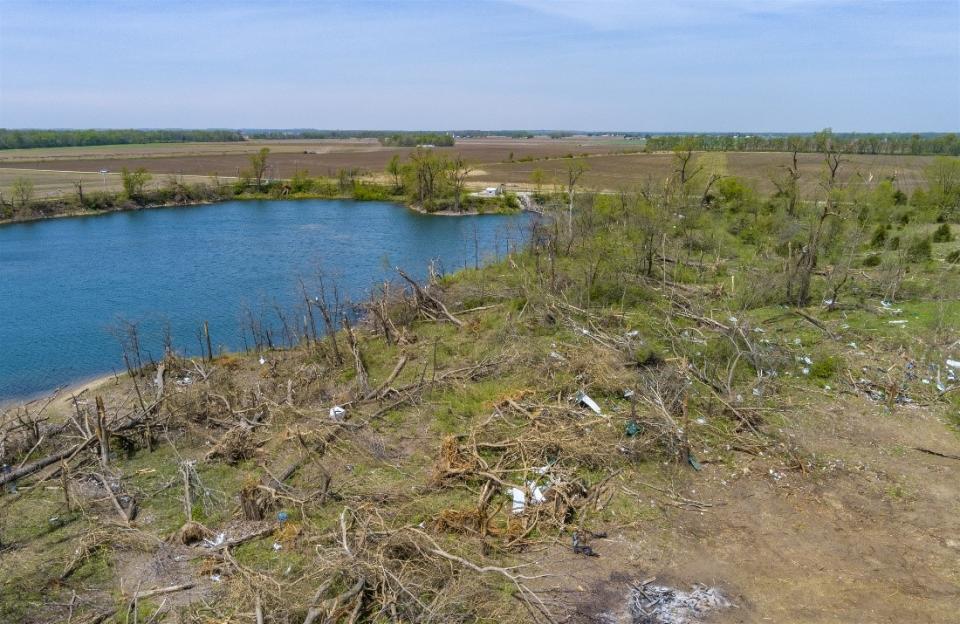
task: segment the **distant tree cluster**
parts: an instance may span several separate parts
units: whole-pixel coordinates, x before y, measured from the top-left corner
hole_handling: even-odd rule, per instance
[[[243,135],[237,131],[229,130],[145,130],[123,129],[99,130],[89,129],[83,130],[0,129],[0,149],[36,148],[43,147],[61,147],[128,144],[192,142],[223,142],[244,141]]]
[[[242,129],[244,136],[251,139],[282,140],[311,139],[378,139],[394,132],[392,131],[346,130],[289,129]]]
[[[445,133],[414,133],[396,133],[386,136],[380,138],[381,145],[387,146],[414,147],[421,145],[446,146],[445,147],[453,146],[455,142],[453,135]]]
[[[699,151],[763,151],[822,152],[822,142],[818,137],[822,133],[774,135],[709,134],[646,136],[646,148],[651,151],[670,151],[678,148]],[[834,146],[838,151],[855,154],[940,155],[960,156],[960,137],[955,133],[935,134],[921,134],[893,133],[881,134],[829,133]]]

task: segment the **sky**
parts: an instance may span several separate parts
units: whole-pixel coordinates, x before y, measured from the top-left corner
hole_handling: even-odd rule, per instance
[[[810,131],[831,126],[836,131],[960,131],[960,0],[524,0],[182,1],[0,0],[0,128],[115,128],[544,129],[616,131]]]

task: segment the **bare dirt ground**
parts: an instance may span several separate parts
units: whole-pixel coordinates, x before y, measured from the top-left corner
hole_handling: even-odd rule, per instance
[[[659,185],[673,173],[674,157],[669,153],[615,154],[590,156],[587,160],[589,168],[581,180],[582,185],[596,189],[615,190],[648,184]],[[848,155],[842,170],[846,183],[859,174],[867,184],[875,184],[886,177],[894,176],[901,190],[908,193],[924,184],[923,169],[933,158],[925,156],[888,156]],[[709,153],[709,157],[722,156],[725,160],[723,174],[740,176],[751,182],[760,193],[768,194],[776,189],[770,179],[781,177],[792,156],[787,153],[765,152],[761,153]],[[477,181],[492,183],[502,182],[529,188],[532,172],[539,167],[545,173],[548,184],[562,185],[566,175],[568,161],[561,159],[518,163],[496,163],[482,166],[483,171],[472,178]],[[800,154],[799,159],[802,193],[807,194],[815,193],[819,187],[823,165],[822,156],[817,154]]]
[[[115,174],[125,167],[132,169],[143,167],[157,177],[171,175],[196,176],[199,181],[215,175],[225,178],[236,177],[249,166],[249,155],[266,146],[271,150],[268,173],[269,177],[287,178],[302,169],[315,176],[334,176],[343,168],[380,178],[393,155],[406,159],[413,149],[384,147],[374,140],[295,140],[291,141],[251,141],[239,143],[203,143],[105,146],[0,151],[0,190],[7,192],[15,177],[29,177],[43,197],[72,191],[77,178],[92,184],[102,181],[96,173],[104,168]],[[565,155],[586,156],[590,166],[580,183],[595,190],[618,190],[650,183],[659,184],[673,173],[674,157],[669,153],[626,153],[640,148],[637,143],[600,137],[577,137],[561,139],[512,139],[504,138],[460,139],[454,147],[436,149],[446,156],[462,155],[475,168],[469,179],[473,187],[506,183],[515,188],[532,189],[531,173],[538,168],[544,171],[547,185],[562,185],[569,162]],[[842,170],[845,182],[858,175],[868,184],[875,184],[886,177],[895,177],[901,190],[909,193],[923,183],[923,170],[932,158],[925,156],[881,156],[849,155]],[[764,195],[776,190],[770,179],[781,176],[790,159],[789,153],[710,153],[707,157],[720,162],[721,174],[741,176],[751,182]],[[823,157],[804,153],[800,155],[801,185],[805,195],[818,192]],[[108,179],[108,189],[115,190],[118,180]]]
[[[85,148],[64,148],[33,150],[11,150],[0,153],[0,167],[80,171],[119,170],[125,166],[129,168],[144,167],[154,174],[232,175],[249,166],[249,156],[265,146],[271,150],[271,175],[275,177],[290,177],[297,169],[305,169],[313,175],[335,174],[341,168],[354,168],[369,172],[381,172],[395,154],[405,159],[414,148],[383,147],[375,141],[251,141],[242,143],[168,144],[144,146],[101,146]],[[597,140],[551,139],[462,139],[453,147],[436,148],[438,152],[451,156],[459,154],[473,163],[494,163],[511,159],[556,157],[572,154],[595,154],[615,151],[623,146]]]
[[[846,398],[827,411],[811,413],[784,429],[819,460],[811,474],[771,471],[764,458],[744,456],[736,466],[706,464],[702,472],[678,471],[676,490],[689,499],[713,504],[703,511],[669,508],[665,520],[624,528],[592,543],[600,557],[586,558],[572,554],[569,548],[556,548],[551,569],[567,572],[558,589],[577,603],[572,622],[598,622],[607,613],[616,621],[628,622],[622,607],[632,584],[654,576],[658,582],[687,591],[695,582],[717,587],[736,605],[702,620],[719,623],[955,622],[960,605],[960,515],[960,461],[919,452],[917,447],[960,456],[960,441],[927,408],[897,408],[892,412],[861,398]],[[637,485],[641,503],[662,508],[664,495]]]

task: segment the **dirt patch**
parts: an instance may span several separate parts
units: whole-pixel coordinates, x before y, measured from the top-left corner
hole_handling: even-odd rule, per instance
[[[786,431],[818,459],[811,474],[777,472],[761,457],[745,457],[734,466],[707,465],[702,472],[678,471],[675,478],[684,496],[709,501],[712,506],[702,512],[666,509],[655,494],[636,503],[663,510],[663,517],[637,527],[626,527],[593,544],[600,557],[590,559],[559,551],[550,570],[567,570],[560,594],[572,597],[572,622],[601,622],[612,614],[626,617],[625,604],[633,586],[653,576],[657,585],[684,589],[699,583],[715,587],[737,608],[714,611],[699,622],[876,622],[953,622],[960,605],[960,572],[955,564],[960,553],[960,518],[956,512],[960,493],[960,462],[914,451],[912,447],[930,445],[950,454],[960,450],[960,442],[930,410],[900,408],[890,414],[868,402],[853,398],[824,413],[813,413]]]

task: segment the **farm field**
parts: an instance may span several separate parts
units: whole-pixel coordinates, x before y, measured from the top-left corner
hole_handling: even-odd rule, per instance
[[[301,168],[313,175],[335,176],[340,169],[353,169],[378,178],[394,155],[407,159],[413,148],[384,147],[374,140],[317,140],[255,141],[240,143],[196,143],[48,148],[0,151],[0,192],[7,193],[13,180],[22,176],[34,181],[37,196],[50,197],[74,191],[74,181],[104,184],[98,172],[103,168],[114,174],[124,168],[143,167],[155,176],[153,184],[159,184],[166,175],[232,178],[249,165],[249,156],[265,146],[270,149],[268,177],[285,179]],[[454,147],[435,149],[445,156],[461,155],[475,167],[468,180],[473,187],[504,183],[514,188],[531,188],[531,174],[537,167],[544,171],[548,184],[562,184],[570,154],[587,156],[589,169],[580,182],[593,190],[616,190],[661,181],[672,173],[673,157],[670,153],[631,153],[642,144],[612,137],[575,137],[560,139],[539,138],[527,139],[502,138],[460,139]],[[790,160],[790,153],[709,152],[700,156],[705,171],[744,177],[762,194],[775,190],[771,181]],[[925,156],[893,156],[849,155],[841,171],[846,182],[859,174],[869,185],[890,176],[895,176],[902,191],[910,193],[923,181],[923,170],[933,157]],[[804,193],[816,192],[823,160],[819,154],[801,154],[799,160],[802,174],[801,185]],[[107,175],[107,190],[119,189],[119,175]]]
[[[76,193],[76,184],[80,182],[85,192],[118,192],[123,190],[120,171],[112,171],[104,175],[94,171],[66,171],[37,169],[25,171],[21,169],[7,168],[0,167],[0,193],[8,194],[17,178],[25,177],[33,181],[34,198],[51,198]],[[178,177],[184,183],[210,183],[210,176],[184,175]],[[145,188],[152,189],[164,184],[168,176],[160,176],[148,183]]]
[[[669,153],[595,155],[588,158],[589,169],[580,181],[584,186],[599,190],[616,190],[643,185],[648,182],[660,183],[673,172],[674,156]],[[783,167],[790,163],[791,154],[780,152],[709,152],[701,154],[705,171],[742,177],[751,182],[760,193],[768,194],[776,189],[770,179],[782,175]],[[840,174],[843,182],[847,182],[860,174],[868,184],[873,184],[889,176],[895,176],[902,191],[909,193],[923,184],[923,171],[933,157],[927,156],[896,156],[850,155],[844,157],[845,161]],[[566,173],[566,160],[553,160],[517,163],[495,163],[483,166],[472,179],[479,181],[529,187],[532,172],[538,168],[543,170],[549,183],[562,184]],[[801,191],[806,194],[817,192],[823,160],[822,154],[800,154],[798,160],[801,172]]]

